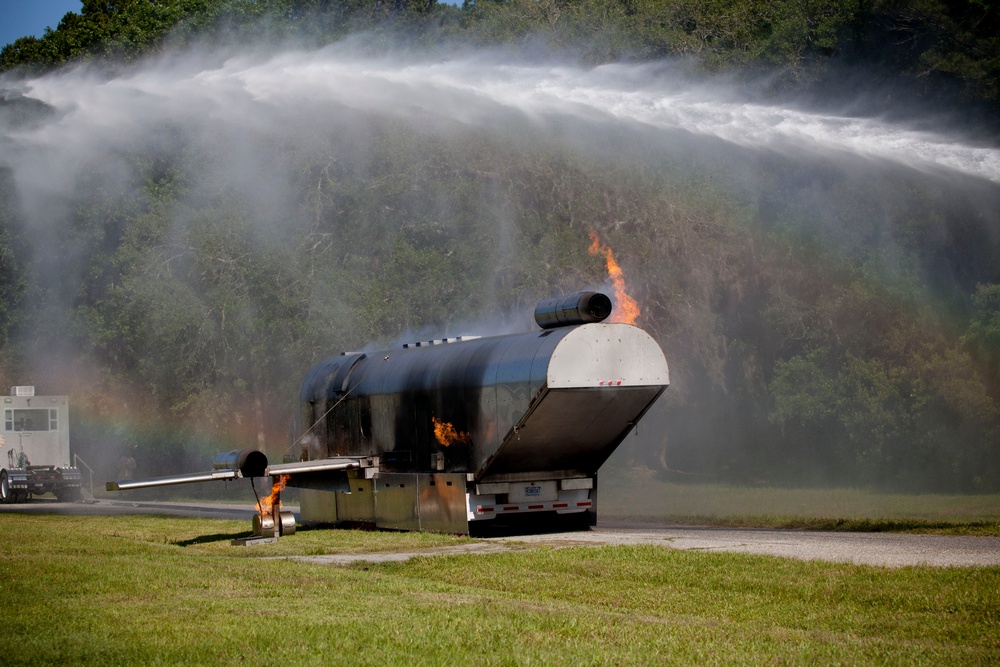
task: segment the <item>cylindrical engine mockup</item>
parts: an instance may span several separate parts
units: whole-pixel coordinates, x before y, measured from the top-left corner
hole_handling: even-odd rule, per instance
[[[538,303],[534,312],[535,321],[543,330],[558,327],[600,322],[606,319],[612,311],[612,303],[606,295],[595,292],[583,292],[573,295],[546,299]]]

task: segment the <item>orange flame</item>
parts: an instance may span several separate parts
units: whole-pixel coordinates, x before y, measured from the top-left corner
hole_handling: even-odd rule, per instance
[[[627,293],[624,276],[621,267],[614,258],[611,248],[601,242],[597,233],[592,231],[589,235],[591,240],[591,245],[589,249],[590,254],[595,255],[600,254],[604,256],[608,273],[613,285],[613,299],[615,307],[608,321],[614,323],[634,324],[641,313],[639,306],[635,299]]]
[[[471,438],[471,434],[457,431],[455,427],[450,423],[439,420],[432,416],[435,436],[440,445],[446,447],[456,444],[468,444]]]
[[[271,491],[269,495],[258,502],[256,509],[261,516],[268,516],[272,514],[276,501],[279,511],[281,507],[280,492],[285,488],[290,475],[281,475],[274,478]]]

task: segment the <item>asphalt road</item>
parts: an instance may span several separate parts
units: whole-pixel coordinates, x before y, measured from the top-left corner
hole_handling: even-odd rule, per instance
[[[588,532],[554,533],[483,539],[468,545],[430,549],[418,552],[302,557],[296,560],[337,564],[357,561],[404,560],[416,556],[459,553],[486,553],[544,545],[553,547],[628,544],[652,544],[679,550],[736,552],[802,559],[891,567],[918,565],[974,567],[983,566],[1000,566],[1000,537],[983,537],[758,529],[705,528],[601,521],[598,527]],[[249,523],[253,515],[253,506],[215,503],[137,502],[125,500],[104,500],[80,503],[62,503],[40,499],[26,504],[0,505],[0,513],[45,513],[101,515],[150,514],[245,520]]]
[[[102,500],[67,503],[60,502],[44,497],[29,502],[10,505],[0,503],[0,515],[7,513],[39,514],[90,515],[154,515],[185,516],[218,519],[245,519],[249,524],[254,514],[253,506],[222,503],[143,502],[124,500]]]
[[[580,544],[656,544],[675,549],[710,552],[719,551],[778,556],[789,558],[893,567],[916,565],[947,566],[1000,566],[1000,537],[947,536],[939,535],[781,530],[619,525],[609,523],[587,533],[568,533],[559,535]],[[548,536],[530,536],[521,539],[533,543],[537,537],[541,543]]]

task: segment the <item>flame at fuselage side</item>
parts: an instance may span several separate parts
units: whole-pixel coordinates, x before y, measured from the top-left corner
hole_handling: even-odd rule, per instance
[[[288,475],[279,475],[274,479],[271,491],[269,495],[259,501],[256,508],[258,513],[262,516],[270,515],[274,509],[275,502],[277,502],[277,508],[281,510],[280,491],[285,488],[290,476]]]
[[[641,310],[636,300],[627,293],[623,271],[613,255],[612,249],[601,241],[596,232],[590,232],[591,245],[588,252],[593,255],[604,255],[608,274],[612,281],[615,307],[608,321],[612,323],[622,323],[634,325],[641,314]]]
[[[435,438],[440,445],[446,447],[456,444],[467,444],[471,438],[471,434],[457,431],[453,424],[439,420],[432,416]]]

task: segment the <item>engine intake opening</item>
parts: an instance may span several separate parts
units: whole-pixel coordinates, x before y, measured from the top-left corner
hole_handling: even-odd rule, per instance
[[[595,292],[583,292],[573,295],[558,297],[542,300],[536,307],[534,315],[536,323],[543,329],[549,329],[558,327],[600,322],[606,319],[612,311],[612,303],[609,297],[604,294]]]
[[[213,470],[239,470],[243,477],[264,477],[268,462],[266,455],[258,450],[244,449],[220,453],[215,458],[213,462]]]

